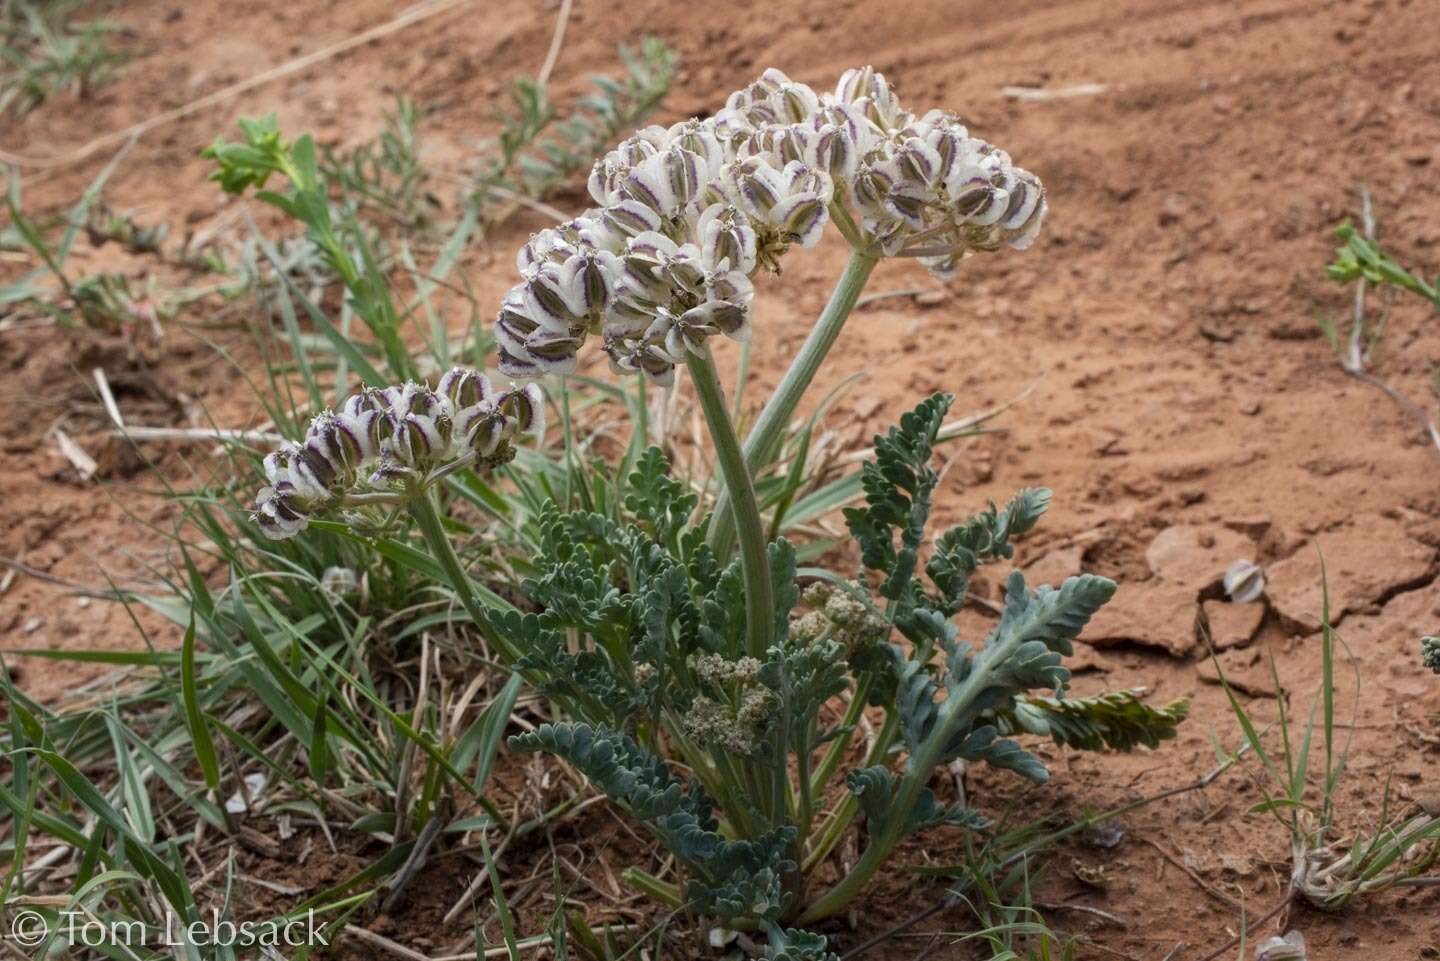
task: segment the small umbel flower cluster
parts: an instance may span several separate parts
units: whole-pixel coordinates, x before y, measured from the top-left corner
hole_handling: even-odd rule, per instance
[[[732,707],[703,695],[695,697],[682,722],[686,736],[699,743],[717,746],[732,754],[747,756],[752,755],[761,743],[774,706],[774,696],[762,687],[747,687],[740,692],[738,704]]]
[[[832,639],[850,652],[885,640],[891,629],[886,620],[848,591],[824,582],[815,582],[805,589],[802,599],[811,610],[791,621],[789,631],[790,637],[798,643],[808,645]]]
[[[757,749],[774,708],[774,696],[757,682],[763,666],[757,658],[747,656],[732,661],[719,654],[702,654],[689,657],[688,666],[698,680],[713,688],[737,690],[733,706],[702,694],[695,697],[684,717],[683,724],[687,736],[699,743],[716,745],[734,754],[749,755]]]
[[[483,374],[462,367],[447,372],[434,389],[413,382],[382,388],[368,388],[347,398],[338,411],[327,411],[315,417],[302,441],[289,443],[265,457],[263,466],[269,484],[258,492],[253,517],[266,537],[285,540],[304,529],[313,515],[338,507],[401,503],[423,492],[429,483],[461,468],[494,469],[515,457],[514,441],[524,434],[538,434],[543,428],[543,396],[535,384],[497,392]]]
[[[572,371],[586,337],[598,334],[616,372],[641,373],[665,385],[672,382],[674,367],[716,333],[741,341],[749,338],[753,275],[762,267],[775,270],[791,245],[813,246],[832,216],[852,246],[879,256],[916,256],[939,276],[948,277],[967,252],[1028,247],[1038,233],[1046,208],[1043,185],[1002,150],[971,136],[955,116],[934,109],[920,118],[904,110],[884,77],[868,67],[846,71],[832,93],[822,94],[774,69],[729,97],[726,107],[711,118],[642,129],[596,163],[588,183],[596,206],[575,219],[533,236],[516,258],[523,280],[506,295],[496,323],[501,371],[517,379]]]

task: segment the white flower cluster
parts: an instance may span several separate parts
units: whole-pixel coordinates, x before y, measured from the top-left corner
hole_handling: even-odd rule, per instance
[[[1029,246],[1045,214],[1044,190],[1037,177],[1012,165],[1006,152],[970,135],[953,115],[936,110],[918,118],[903,110],[885,78],[868,67],[845,72],[833,93],[822,95],[773,68],[728,99],[725,109],[708,119],[642,129],[596,163],[588,187],[597,206],[575,219],[533,236],[516,258],[523,280],[508,293],[496,321],[501,371],[520,379],[571,371],[585,338],[597,332],[617,372],[643,373],[666,384],[686,353],[717,333],[743,341],[749,334],[753,274],[761,267],[774,269],[790,245],[813,246],[834,210],[850,243],[880,256],[915,256],[940,276],[948,276],[968,251]]]
[[[543,421],[543,397],[535,384],[497,392],[483,374],[462,367],[446,372],[434,390],[413,382],[382,388],[368,388],[347,398],[340,410],[321,413],[311,423],[303,441],[288,443],[263,459],[268,485],[258,492],[253,516],[263,533],[274,540],[291,537],[307,526],[310,515],[343,504],[351,495],[416,493],[435,469],[456,469],[469,463],[492,469],[514,458],[513,440],[524,434],[540,432]]]
[[[884,641],[890,633],[890,625],[884,618],[868,607],[849,591],[837,588],[828,582],[815,582],[805,589],[801,599],[812,610],[790,621],[789,637],[800,645],[810,645],[826,639],[835,641],[847,650],[853,650]]]

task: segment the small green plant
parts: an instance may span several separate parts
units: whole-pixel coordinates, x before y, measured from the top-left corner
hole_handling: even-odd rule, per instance
[[[329,182],[322,177],[314,140],[308,133],[291,142],[283,140],[274,115],[259,119],[243,119],[239,122],[245,141],[231,144],[219,137],[202,155],[218,162],[213,178],[227,193],[239,194],[256,187],[258,198],[306,226],[306,236],[349,293],[349,304],[375,337],[392,372],[403,379],[414,372],[412,359],[399,334],[402,318],[370,236],[352,210],[338,212],[332,207]],[[341,333],[318,312],[310,314],[341,351],[347,353],[358,371],[370,366]],[[289,182],[285,192],[263,189],[276,174]]]
[[[1367,312],[1367,294],[1370,287],[1409,292],[1427,301],[1440,313],[1440,277],[1432,284],[1400,265],[1377,243],[1375,218],[1369,191],[1361,188],[1360,229],[1347,221],[1336,230],[1343,244],[1336,251],[1336,260],[1326,269],[1329,278],[1342,285],[1353,285],[1354,297],[1349,333],[1342,336],[1338,322],[1327,316],[1318,314],[1318,321],[1342,368],[1348,375],[1382,391],[1419,424],[1436,449],[1440,451],[1440,427],[1426,409],[1369,370],[1370,362],[1383,334],[1385,317],[1372,324]],[[1422,639],[1422,655],[1425,665],[1440,673],[1440,659],[1426,639]],[[1431,370],[1431,392],[1440,397],[1440,370]]]
[[[12,223],[1,238],[5,246],[27,251],[37,259],[40,266],[0,290],[0,307],[11,304],[27,304],[41,314],[68,325],[77,317],[85,326],[114,331],[144,316],[123,274],[102,273],[77,276],[67,267],[75,242],[83,230],[89,232],[104,209],[100,199],[104,185],[126,151],[122,151],[102,170],[80,198],[56,224],[28,215],[24,209],[21,180],[17,172],[10,175],[5,203]],[[60,229],[59,239],[52,240],[54,230]]]
[[[1321,684],[1306,721],[1299,723],[1292,717],[1283,694],[1277,698],[1279,750],[1267,746],[1265,736],[1226,682],[1225,690],[1259,769],[1250,768],[1263,799],[1251,811],[1272,816],[1287,832],[1291,840],[1292,873],[1280,903],[1267,918],[1281,913],[1296,898],[1325,911],[1342,911],[1353,902],[1408,883],[1426,873],[1440,858],[1440,817],[1419,807],[1412,810],[1399,809],[1386,780],[1377,821],[1372,827],[1346,829],[1339,806],[1340,786],[1348,766],[1352,727],[1337,719],[1337,654],[1342,643],[1331,622],[1328,587],[1322,583]],[[1270,663],[1277,691],[1281,688],[1272,652]],[[1361,679],[1358,667],[1355,671],[1356,697]],[[1317,750],[1324,766],[1313,767]]]
[[[73,88],[81,99],[87,99],[95,88],[113,79],[127,56],[111,47],[110,36],[120,28],[102,18],[78,22],[73,15],[83,4],[70,0],[14,0],[4,6],[0,21],[0,114],[9,109],[21,115]]]
[[[1343,243],[1336,251],[1336,259],[1327,269],[1327,277],[1340,284],[1353,286],[1354,297],[1348,332],[1342,333],[1339,321],[1324,314],[1317,314],[1317,321],[1345,373],[1382,391],[1421,425],[1436,448],[1440,450],[1440,429],[1425,409],[1369,370],[1370,361],[1383,336],[1385,316],[1372,323],[1367,308],[1367,298],[1370,288],[1407,291],[1426,299],[1440,312],[1440,290],[1401,266],[1382,249],[1376,240],[1376,225],[1370,193],[1361,188],[1361,225],[1358,229],[1348,221],[1335,230]],[[1440,373],[1432,377],[1431,390],[1440,395]]]
[[[373,140],[363,143],[347,153],[340,153],[325,147],[319,166],[320,177],[358,216],[382,218],[398,229],[412,233],[423,233],[431,227],[441,202],[425,188],[431,175],[420,160],[417,130],[419,115],[415,102],[408,97],[398,97],[394,110],[386,113],[382,130]]]
[[[1327,275],[1338,284],[1349,285],[1362,279],[1375,286],[1388,286],[1417,295],[1440,310],[1440,276],[1433,284],[1414,274],[1394,260],[1374,239],[1373,225],[1360,230],[1347,221],[1335,230],[1343,244],[1336,249],[1336,259],[1327,269]]]
[[[485,222],[492,225],[504,219],[520,200],[542,201],[591,165],[596,157],[621,132],[639,125],[661,103],[668,92],[677,64],[676,54],[658,37],[645,37],[637,54],[621,44],[618,52],[626,72],[619,77],[594,76],[595,93],[582,98],[571,113],[561,120],[543,85],[527,78],[516,79],[511,92],[512,111],[500,111],[501,130],[492,154],[486,157],[476,179],[471,201],[481,208]]]

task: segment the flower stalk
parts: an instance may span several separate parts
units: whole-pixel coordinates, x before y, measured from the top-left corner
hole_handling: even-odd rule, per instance
[[[746,465],[753,477],[774,461],[784,432],[798,405],[841,333],[878,260],[876,254],[860,249],[852,249],[847,265],[822,313],[801,348],[747,436],[744,447]],[[717,497],[709,540],[710,545],[720,558],[728,557],[734,546],[734,526],[728,521],[732,510],[732,498],[728,490],[722,490]]]
[[[450,540],[433,500],[433,495],[427,493],[410,500],[409,511],[432,554],[441,567],[476,629],[486,641],[501,654],[505,663],[510,665],[520,658],[521,652],[508,640],[493,629],[483,607],[476,596],[474,586]]]
[[[686,360],[716,453],[716,458],[724,484],[734,506],[729,524],[738,538],[746,596],[747,650],[751,657],[764,658],[772,643],[775,615],[766,541],[751,476],[730,417],[723,390],[709,348],[702,346],[700,351],[687,352]]]

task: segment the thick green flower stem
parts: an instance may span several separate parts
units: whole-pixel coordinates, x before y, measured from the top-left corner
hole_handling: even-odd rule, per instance
[[[873,682],[873,674],[865,673],[859,677],[843,718],[838,726],[846,732],[834,738],[830,743],[819,766],[815,768],[811,779],[810,790],[813,795],[822,795],[827,785],[843,761],[868,698],[870,688]]]
[[[683,891],[679,885],[666,882],[639,868],[629,867],[622,872],[622,879],[630,885],[639,889],[661,903],[676,909],[684,907]]]
[[[799,403],[837,339],[878,261],[878,257],[871,253],[854,249],[845,269],[822,313],[774,393],[765,405],[745,441],[744,450],[746,464],[752,476],[774,461],[783,434]],[[718,496],[709,537],[710,545],[722,560],[728,558],[733,548],[734,526],[729,520],[735,492],[722,490]]]
[[[858,798],[854,794],[846,793],[825,818],[815,836],[816,840],[804,858],[802,869],[807,875],[826,859],[843,837],[859,812]],[[864,766],[869,767],[884,762],[899,732],[898,715],[892,713],[886,718],[866,759]]]
[[[767,545],[751,476],[745,462],[713,360],[708,348],[702,346],[699,353],[687,352],[687,363],[708,428],[725,490],[735,506],[732,525],[738,533],[741,569],[746,598],[746,652],[764,662],[774,639],[775,611]],[[772,825],[783,823],[788,805],[788,782],[782,769],[772,772],[768,795],[762,793],[761,771],[748,762],[743,768],[748,794],[762,804],[762,809]],[[777,739],[776,756],[783,758],[788,755],[783,733],[788,716]]]
[[[733,505],[733,520],[716,520],[715,525],[733,528],[738,534],[741,566],[746,596],[747,653],[764,661],[773,639],[775,612],[766,541],[750,472],[741,451],[709,348],[701,346],[700,353],[687,352],[687,363],[716,453],[716,458],[726,491]]]
[[[482,606],[475,595],[475,588],[464,568],[445,530],[430,493],[426,493],[412,500],[409,508],[434,558],[439,564],[479,633],[502,657],[507,665],[512,664],[520,658],[521,653],[510,641],[493,630]]]

